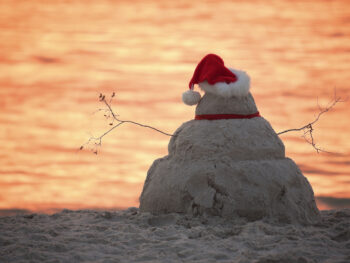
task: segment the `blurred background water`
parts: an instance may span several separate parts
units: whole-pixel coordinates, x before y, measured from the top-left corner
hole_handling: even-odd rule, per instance
[[[167,154],[168,137],[150,130],[126,124],[121,126],[104,139],[97,155],[87,150],[79,151],[79,147],[92,135],[98,135],[110,127],[102,112],[94,112],[103,106],[98,101],[99,94],[117,94],[112,106],[121,118],[151,125],[171,133],[184,122],[194,118],[194,108],[186,106],[181,102],[181,95],[185,90],[199,60],[209,52],[222,56],[228,66],[246,70],[252,78],[252,92],[260,112],[272,125],[276,131],[303,126],[314,119],[319,111],[318,104],[325,107],[333,98],[335,88],[338,95],[345,99],[349,96],[350,42],[350,2],[345,0],[318,1],[196,1],[146,0],[142,1],[82,0],[63,1],[25,0],[20,1],[0,0],[0,209],[23,209],[48,212],[63,208],[123,208],[138,205],[138,199],[149,167],[155,159]],[[315,124],[314,136],[318,146],[334,154],[318,153],[302,138],[303,132],[280,135],[286,146],[286,152],[300,167],[313,186],[319,209],[350,207],[350,147],[349,100],[338,104]]]

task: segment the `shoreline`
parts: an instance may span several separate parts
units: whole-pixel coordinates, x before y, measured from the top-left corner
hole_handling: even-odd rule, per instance
[[[73,207],[62,207],[57,208],[52,208],[48,207],[40,209],[33,210],[22,208],[17,207],[11,208],[0,208],[0,217],[6,216],[10,216],[32,214],[46,214],[51,215],[55,213],[58,213],[64,210],[70,210],[74,211],[79,210],[83,210],[106,211],[118,211],[127,210],[129,207],[99,207],[101,208],[93,207],[85,207],[81,208]],[[315,197],[317,206],[320,211],[336,210],[343,209],[350,209],[350,198],[344,197],[319,196],[318,196]]]

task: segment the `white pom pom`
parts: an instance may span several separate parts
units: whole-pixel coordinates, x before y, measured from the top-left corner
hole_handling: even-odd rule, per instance
[[[188,90],[182,94],[182,98],[183,102],[187,105],[196,105],[199,101],[201,98],[201,97],[200,93],[192,90]]]

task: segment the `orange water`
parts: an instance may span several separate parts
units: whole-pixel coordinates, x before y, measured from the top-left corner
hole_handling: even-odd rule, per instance
[[[113,1],[87,1],[1,0],[0,8],[0,209],[24,208],[36,211],[65,208],[108,208],[136,206],[147,171],[153,160],[167,154],[168,137],[146,129],[129,125],[122,126],[105,138],[98,155],[76,149],[92,135],[98,135],[110,126],[101,113],[92,114],[101,106],[98,101],[99,93],[111,94],[114,90],[117,95],[113,105],[120,117],[151,125],[171,133],[184,122],[193,118],[194,108],[182,104],[181,97],[197,63],[206,53],[216,53],[223,57],[228,66],[245,69],[252,77],[252,92],[262,115],[269,120],[276,131],[299,127],[311,121],[319,110],[317,104],[324,105],[333,98],[334,88],[343,99],[350,95],[350,5],[348,1],[208,1]],[[318,121],[313,135],[319,146],[335,154],[319,154],[301,138],[302,133],[290,133],[281,136],[285,144],[287,155],[296,161],[313,186],[315,195],[327,201],[329,197],[346,198],[341,205],[349,206],[350,190],[350,122],[349,100],[338,104]],[[319,202],[319,208],[333,207],[328,202]]]

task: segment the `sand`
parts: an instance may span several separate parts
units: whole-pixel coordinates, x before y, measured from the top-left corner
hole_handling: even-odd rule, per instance
[[[137,208],[130,208],[124,211],[104,211],[82,210],[76,211],[66,210],[52,215],[40,214],[35,214],[0,217],[0,262],[155,262],[256,262],[263,263],[284,262],[289,263],[296,262],[300,263],[309,262],[350,262],[350,209],[325,211],[321,211],[321,222],[313,225],[305,226],[293,224],[272,224],[261,220],[252,222],[248,222],[243,219],[230,220],[214,216],[194,216],[179,214],[171,214],[156,216],[146,213],[140,213]]]
[[[160,214],[172,212],[188,213],[194,215],[206,213],[228,218],[245,217],[249,220],[255,220],[268,217],[273,221],[279,221],[287,223],[316,223],[319,219],[319,213],[315,201],[312,187],[295,162],[285,156],[285,148],[283,143],[267,120],[262,117],[248,119],[191,120],[182,124],[171,138],[168,147],[168,155],[154,161],[147,174],[140,200],[140,211]],[[196,108],[196,114],[253,114],[258,112],[252,94],[239,98],[224,98],[206,93],[200,101]]]

